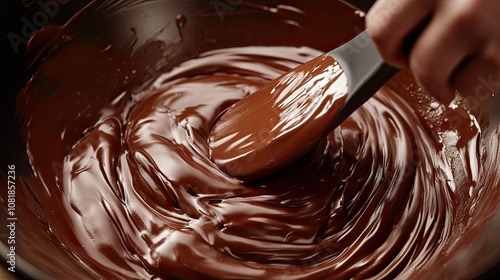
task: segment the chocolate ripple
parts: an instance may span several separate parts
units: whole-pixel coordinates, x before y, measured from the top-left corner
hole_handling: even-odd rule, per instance
[[[426,126],[404,99],[390,87],[383,88],[313,150],[285,169],[266,179],[246,185],[226,175],[210,160],[207,140],[213,123],[226,108],[285,72],[322,53],[309,48],[277,47],[243,47],[211,51],[184,63],[159,78],[151,87],[140,92],[121,110],[111,105],[100,112],[100,118],[71,149],[65,158],[58,194],[53,194],[60,202],[72,235],[59,232],[57,220],[53,226],[62,245],[98,278],[229,279],[334,279],[363,278],[390,279],[424,269],[446,249],[457,226],[457,204],[462,203],[453,184],[442,143],[430,134]]]

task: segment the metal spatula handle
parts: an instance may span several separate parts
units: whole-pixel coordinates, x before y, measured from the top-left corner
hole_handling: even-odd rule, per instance
[[[328,53],[338,62],[346,75],[348,84],[348,94],[346,102],[336,119],[336,126],[344,120],[355,110],[368,100],[380,88],[400,70],[387,65],[378,52],[371,38],[366,30],[365,30],[350,41],[333,50]]]

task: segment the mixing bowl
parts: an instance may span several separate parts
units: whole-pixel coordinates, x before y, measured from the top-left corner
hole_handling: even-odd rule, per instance
[[[130,100],[137,92],[174,67],[206,51],[224,48],[250,46],[305,46],[322,51],[329,51],[357,34],[364,29],[363,13],[339,1],[247,1],[217,0],[213,1],[149,0],[136,1],[102,0],[90,1],[53,0],[30,2],[25,9],[20,3],[5,3],[2,13],[6,19],[4,42],[5,69],[1,116],[3,135],[0,139],[3,152],[0,165],[2,178],[0,218],[2,222],[0,252],[7,269],[14,267],[18,276],[39,279],[59,278],[88,279],[97,276],[73,256],[69,246],[57,241],[72,228],[56,223],[67,218],[51,194],[56,192],[65,157],[85,131],[95,123],[106,105],[121,106]],[[414,272],[414,277],[465,279],[479,277],[500,260],[500,241],[497,237],[500,226],[500,148],[500,128],[499,99],[493,95],[493,84],[485,77],[478,77],[478,84],[491,93],[458,98],[455,102],[461,109],[445,115],[430,96],[418,89],[410,72],[402,71],[389,84],[413,109],[426,126],[428,134],[441,140],[451,170],[450,183],[465,203],[456,207],[457,216],[455,240],[447,245],[440,262]],[[460,139],[454,139],[454,127],[470,126],[472,121],[480,131],[476,146],[477,150],[464,152],[478,158],[476,166],[471,163],[477,159],[461,157]],[[41,90],[36,87],[46,81],[56,81]],[[482,276],[494,274],[494,270]]]

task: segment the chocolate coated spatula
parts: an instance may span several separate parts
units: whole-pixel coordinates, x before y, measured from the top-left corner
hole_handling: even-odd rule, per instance
[[[368,99],[398,71],[384,63],[377,51],[368,33],[364,31],[350,41],[337,48],[290,71],[235,104],[222,114],[214,125],[210,136],[209,143],[212,160],[228,175],[246,181],[258,179],[280,169],[297,159],[312,148]]]

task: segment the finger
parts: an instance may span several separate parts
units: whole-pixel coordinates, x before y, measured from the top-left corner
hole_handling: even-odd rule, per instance
[[[456,90],[462,95],[475,98],[480,100],[484,100],[490,97],[500,89],[500,33],[498,30],[498,15],[500,11],[500,5],[493,0],[487,1],[488,0],[480,1],[466,2],[470,5],[464,9],[470,12],[466,13],[462,18],[463,25],[470,26],[469,34],[475,34],[471,37],[481,45],[476,50],[456,71],[452,77],[451,83]]]
[[[421,34],[415,43],[410,54],[409,62],[409,66],[423,90],[434,96],[440,101],[447,104],[452,101],[455,95],[453,87],[451,86],[450,79],[457,69],[470,54],[475,52],[478,46],[478,40],[471,37],[470,33],[464,32],[461,20],[459,14],[463,13],[464,6],[457,4],[464,1],[442,1],[443,4],[437,7],[431,21]]]
[[[398,68],[406,68],[408,65],[408,56],[403,45],[405,39],[414,29],[418,27],[421,22],[429,16],[435,4],[436,0],[377,0],[366,16],[366,25],[369,33],[376,45],[381,55],[388,64]]]
[[[452,77],[451,83],[456,90],[461,94],[470,98],[474,98],[480,101],[483,101],[493,96],[494,93],[500,89],[500,70],[498,64],[493,60],[483,57],[473,57],[459,67]]]

